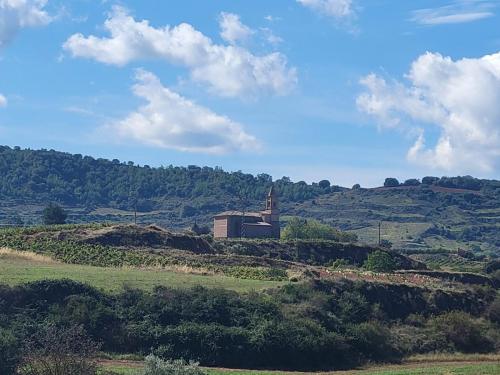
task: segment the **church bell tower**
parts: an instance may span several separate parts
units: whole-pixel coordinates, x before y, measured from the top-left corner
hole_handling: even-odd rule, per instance
[[[274,185],[273,185],[270,190],[267,197],[266,204],[266,211],[268,218],[269,222],[273,228],[273,238],[280,238],[280,220],[279,215],[280,217],[279,199],[276,191]]]

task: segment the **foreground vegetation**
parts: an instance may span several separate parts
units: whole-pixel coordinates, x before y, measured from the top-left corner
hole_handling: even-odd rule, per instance
[[[297,370],[348,369],[370,362],[398,362],[410,355],[433,352],[492,353],[500,349],[500,302],[493,290],[482,287],[463,292],[442,292],[409,286],[358,282],[338,282],[316,281],[306,283],[288,284],[278,289],[240,294],[226,290],[197,287],[190,289],[176,289],[160,287],[148,292],[128,288],[118,294],[109,294],[70,280],[34,282],[13,287],[0,286],[0,337],[10,337],[10,341],[2,345],[15,346],[50,324],[62,327],[80,324],[93,341],[102,343],[102,350],[117,353],[133,353],[145,355],[151,352],[164,359],[179,358],[199,361],[201,365],[234,368],[269,368]]]

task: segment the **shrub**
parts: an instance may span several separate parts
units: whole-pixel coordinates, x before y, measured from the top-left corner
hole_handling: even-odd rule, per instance
[[[198,363],[192,362],[188,363],[181,359],[175,360],[163,360],[158,357],[154,355],[148,355],[145,360],[145,369],[139,374],[144,375],[204,375],[208,373],[204,371],[199,367]]]
[[[54,225],[65,224],[67,217],[67,213],[59,206],[55,204],[50,203],[43,211],[43,217],[42,217],[44,225]]]
[[[289,220],[282,232],[282,238],[286,240],[305,239],[314,239],[331,240],[343,242],[353,242],[357,240],[357,236],[354,234],[340,231],[328,225],[312,219],[306,220],[295,217]]]
[[[439,180],[439,178],[437,177],[427,176],[422,179],[422,184],[428,185],[432,185],[436,184]]]
[[[348,336],[350,339],[352,346],[358,350],[364,358],[362,359],[373,360],[392,361],[401,359],[402,355],[400,351],[395,346],[392,341],[391,332],[385,327],[377,322],[365,322],[360,324],[352,326],[348,331]]]
[[[488,335],[487,332],[489,328],[485,323],[474,319],[468,314],[463,312],[456,311],[444,314],[429,320],[428,325],[431,330],[436,335],[442,336],[448,343],[451,350],[467,353],[484,353],[493,351],[495,347],[494,343]]]
[[[320,188],[326,189],[330,187],[331,185],[331,184],[329,180],[320,180],[318,184]]]
[[[391,272],[395,270],[396,264],[394,260],[390,254],[384,251],[379,250],[369,254],[367,259],[364,264],[364,267],[368,270],[378,272]]]
[[[0,328],[0,374],[5,375],[11,375],[15,374],[15,370],[18,362],[20,358],[20,353],[19,346],[17,341],[12,333],[4,329]]]
[[[263,280],[274,281],[283,281],[288,279],[288,275],[286,270],[282,269],[265,267],[256,267],[234,266],[224,268],[224,274],[233,277],[243,279]]]
[[[410,179],[406,180],[403,184],[405,186],[419,186],[421,184],[419,180],[417,179]]]
[[[359,293],[354,291],[345,291],[340,297],[337,302],[336,310],[336,314],[346,323],[359,323],[366,320],[369,316],[371,311],[370,306],[365,297]]]
[[[489,306],[487,313],[490,320],[495,323],[500,324],[500,296],[497,296],[493,303]]]
[[[399,181],[395,178],[386,178],[384,182],[384,187],[396,187],[400,185]]]
[[[203,235],[207,235],[211,233],[211,231],[209,227],[207,226],[200,226],[195,222],[191,227],[191,231],[195,234],[200,236]]]
[[[349,266],[349,262],[345,259],[337,259],[333,261],[332,261],[329,267],[329,269],[333,271],[345,268]]]
[[[95,360],[99,347],[87,337],[82,327],[77,326],[66,329],[62,329],[51,325],[44,329],[37,335],[27,342],[24,351],[25,354],[19,368],[19,374],[24,375],[97,375],[98,371],[98,367]]]

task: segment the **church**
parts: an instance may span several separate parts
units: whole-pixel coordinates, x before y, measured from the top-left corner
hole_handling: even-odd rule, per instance
[[[280,238],[279,203],[278,196],[273,185],[268,194],[266,202],[266,207],[265,211],[255,212],[227,211],[219,214],[214,217],[214,238]]]

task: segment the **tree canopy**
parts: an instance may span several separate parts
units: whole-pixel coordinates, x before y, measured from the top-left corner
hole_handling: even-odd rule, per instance
[[[132,162],[121,162],[117,160],[95,159],[89,156],[75,155],[49,150],[27,150],[0,146],[0,198],[18,200],[25,202],[46,202],[51,201],[66,205],[76,205],[90,207],[108,206],[123,209],[132,209],[136,207],[140,211],[149,211],[165,204],[165,197],[186,199],[204,197],[223,200],[229,197],[237,198],[243,196],[247,199],[257,201],[263,200],[273,182],[272,177],[266,174],[253,175],[240,172],[226,172],[218,167],[201,167],[192,165],[185,167],[164,166],[157,168],[136,165]],[[332,187],[325,182],[313,184],[302,182],[294,183],[287,176],[274,181],[281,200],[296,202],[314,198],[320,195],[335,191],[339,187]]]
[[[353,242],[357,240],[357,236],[354,234],[340,231],[326,224],[324,224],[316,220],[307,220],[294,217],[295,218],[290,219],[282,232],[282,238],[287,240],[300,239],[314,239],[331,240],[343,242]]]

